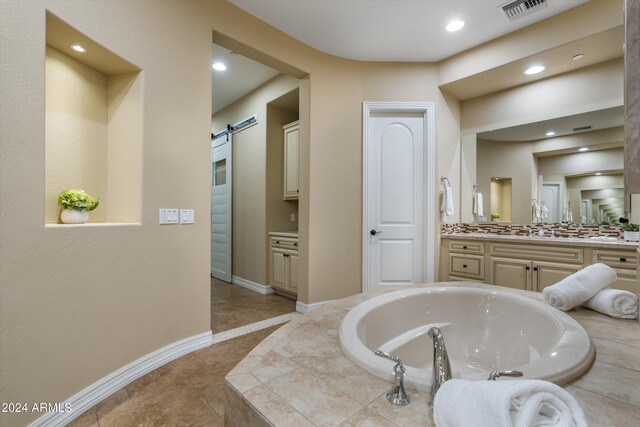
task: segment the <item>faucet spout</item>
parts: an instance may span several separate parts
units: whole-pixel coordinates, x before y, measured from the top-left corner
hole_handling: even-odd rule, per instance
[[[428,404],[430,409],[433,410],[434,399],[437,392],[444,383],[452,378],[450,364],[443,336],[440,329],[436,327],[433,327],[428,330],[428,335],[432,337],[433,345],[433,352],[434,356],[433,361],[433,383],[431,391],[431,396]]]

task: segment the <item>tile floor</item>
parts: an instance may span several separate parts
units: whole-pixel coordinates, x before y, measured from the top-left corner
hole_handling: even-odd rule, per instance
[[[211,323],[213,333],[217,333],[289,313],[295,312],[295,300],[290,299],[276,294],[262,295],[236,285],[232,285],[212,278],[211,283]]]
[[[177,359],[142,377],[120,390],[79,417],[68,425],[73,427],[158,426],[222,426],[224,422],[223,387],[226,374],[260,342],[282,325],[277,325],[219,343]],[[295,301],[274,294],[261,295],[238,286],[212,279],[211,293],[212,329],[214,333],[220,332],[268,319],[295,311]]]

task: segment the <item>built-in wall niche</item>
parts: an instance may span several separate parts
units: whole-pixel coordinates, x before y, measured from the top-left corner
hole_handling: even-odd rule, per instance
[[[511,222],[512,212],[511,206],[512,204],[512,178],[496,177],[492,177],[491,180],[490,196],[491,216],[491,221],[496,222]]]
[[[46,13],[45,91],[45,225],[50,226],[59,223],[59,209],[56,195],[66,188],[81,188],[100,199],[99,207],[91,212],[90,223],[139,223],[141,218],[142,182],[142,73],[140,68],[100,45],[51,13]]]

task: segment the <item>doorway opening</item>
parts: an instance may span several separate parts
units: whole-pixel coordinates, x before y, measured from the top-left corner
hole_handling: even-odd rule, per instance
[[[288,321],[295,314],[296,300],[286,293],[275,292],[271,284],[269,243],[271,231],[297,230],[298,211],[297,201],[283,200],[283,125],[299,119],[299,80],[233,51],[219,44],[213,43],[213,64],[219,64],[212,68],[211,225],[211,325],[215,341],[218,333],[226,339]]]

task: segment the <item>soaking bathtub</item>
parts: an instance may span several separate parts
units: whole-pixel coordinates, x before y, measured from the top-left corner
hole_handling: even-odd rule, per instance
[[[392,362],[374,355],[374,350],[378,349],[401,358],[406,368],[405,383],[425,392],[431,387],[433,358],[432,341],[427,332],[433,325],[441,329],[445,341],[454,378],[473,380],[486,380],[491,371],[516,369],[523,372],[524,378],[541,379],[564,385],[579,377],[589,368],[595,355],[593,345],[586,331],[572,318],[560,311],[532,298],[504,290],[491,290],[468,287],[439,287],[400,290],[375,297],[356,306],[344,318],[339,329],[339,339],[343,351],[354,363],[378,377],[392,381]]]

